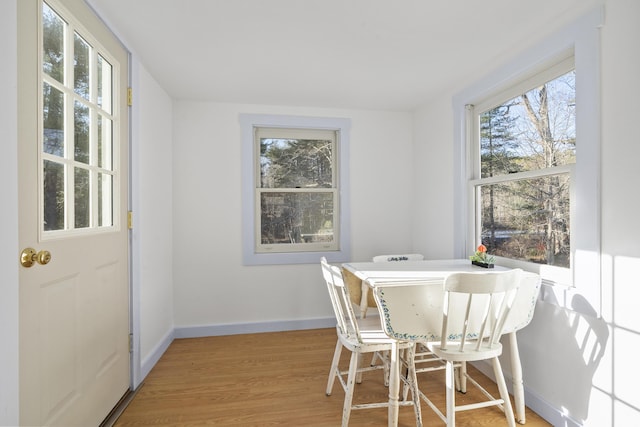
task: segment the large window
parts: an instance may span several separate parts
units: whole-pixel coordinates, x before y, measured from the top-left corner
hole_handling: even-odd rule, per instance
[[[347,166],[350,121],[346,119],[242,114],[240,118],[243,140],[243,260],[246,265],[267,264],[317,263],[322,255],[332,262],[349,260],[349,191]]]
[[[475,201],[477,222],[476,229],[480,240],[493,255],[523,261],[565,268],[569,268],[571,263],[571,190],[573,165],[576,161],[575,90],[575,73],[572,60],[567,60],[502,93],[499,98],[477,106],[469,106],[475,129],[472,140],[475,155],[473,176],[468,187]]]
[[[483,243],[495,254],[498,265],[523,268],[540,274],[544,284],[554,286],[544,293],[544,300],[564,306],[571,305],[573,291],[579,291],[595,308],[600,306],[600,88],[599,28],[603,22],[602,9],[598,8],[518,54],[454,96],[454,159],[454,178],[456,194],[454,201],[454,240],[456,256],[466,258],[474,252],[478,244]]]

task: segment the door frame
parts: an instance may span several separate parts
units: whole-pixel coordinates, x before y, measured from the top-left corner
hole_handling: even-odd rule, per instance
[[[0,326],[0,340],[3,344],[0,353],[0,425],[19,425],[19,338],[18,309],[19,305],[18,220],[18,166],[17,159],[18,145],[17,122],[18,118],[16,106],[18,101],[17,88],[17,16],[17,0],[0,2],[0,34],[7,43],[0,44],[0,55],[12,66],[0,67],[0,128],[0,136],[3,154],[0,158],[0,197],[5,208],[0,211],[0,233],[3,237],[0,241],[0,269],[3,283],[0,287]]]
[[[133,239],[135,231],[135,215],[132,215],[132,222],[129,232],[129,275],[130,309],[129,317],[130,321],[131,346],[130,357],[130,390],[135,391],[141,384],[144,379],[145,374],[142,370],[142,364],[140,348],[140,333],[141,329],[140,322],[140,281],[137,268],[140,264],[140,243],[136,244]],[[135,120],[138,115],[135,101],[128,108],[129,139],[128,174],[129,178],[128,199],[128,212],[137,212],[140,204],[137,191],[137,179],[134,173],[136,163],[138,158],[137,149],[137,127]],[[90,0],[84,0],[87,5],[102,21],[106,27],[121,44],[128,54],[128,88],[137,88],[138,62],[122,36],[109,21],[100,14],[100,10],[94,6]]]

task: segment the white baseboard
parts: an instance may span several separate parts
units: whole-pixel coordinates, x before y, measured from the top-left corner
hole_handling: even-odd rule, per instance
[[[334,318],[323,318],[319,319],[310,319],[285,321],[248,323],[217,325],[207,325],[183,327],[178,327],[174,329],[174,338],[190,338],[212,336],[232,335],[241,334],[284,331],[314,329],[331,327],[335,327],[336,322]]]
[[[141,377],[141,383],[142,383],[151,370],[156,364],[172,342],[175,337],[175,331],[171,330],[164,336],[156,346],[145,359],[141,361],[141,367],[140,371]]]

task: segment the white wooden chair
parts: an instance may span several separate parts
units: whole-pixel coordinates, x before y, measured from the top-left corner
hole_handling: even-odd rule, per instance
[[[499,358],[502,353],[502,345],[500,341],[505,323],[512,307],[521,278],[521,270],[516,269],[511,271],[480,274],[466,273],[451,274],[444,282],[445,298],[443,309],[442,331],[440,343],[430,343],[429,348],[436,355],[447,362],[447,385],[446,422],[448,426],[455,426],[455,411],[469,410],[498,404],[504,411],[509,427],[515,427],[515,419]],[[484,402],[456,407],[455,398],[453,362],[472,362],[481,360],[491,360],[501,399],[495,399],[483,389],[489,399]],[[464,296],[467,301],[465,310],[453,310],[452,294]],[[472,323],[477,315],[481,315],[475,328]],[[472,380],[464,371],[459,373]],[[472,336],[468,337],[469,331],[473,331]],[[471,381],[474,385],[478,386],[477,382]]]
[[[455,412],[496,405],[504,410],[508,424],[515,427],[514,415],[498,357],[503,352],[499,340],[505,329],[505,322],[510,312],[521,278],[521,269],[502,272],[470,273],[454,273],[446,279],[444,285],[432,282],[404,284],[397,282],[384,286],[376,286],[375,296],[382,312],[385,331],[389,337],[405,341],[426,342],[430,351],[446,362],[446,415],[441,412],[424,393],[419,392],[422,398],[448,426],[455,426]],[[467,362],[491,360],[500,395],[499,399],[494,398],[462,369],[460,373],[481,391],[487,397],[486,401],[459,406],[455,406],[455,391],[456,377],[454,368],[462,366]]]
[[[388,401],[362,404],[353,404],[353,396],[356,385],[356,378],[359,373],[381,369],[388,370],[388,360],[383,359],[383,363],[379,365],[364,367],[359,366],[360,355],[370,353],[390,350],[397,341],[388,337],[381,328],[378,318],[364,319],[356,318],[349,296],[344,284],[341,271],[338,267],[329,265],[324,257],[321,260],[322,271],[337,321],[336,329],[338,337],[335,349],[326,390],[327,396],[331,395],[334,383],[337,378],[345,393],[343,408],[342,426],[346,427],[349,421],[351,410],[384,407],[388,407]],[[420,399],[416,383],[415,373],[412,368],[406,377],[402,379],[412,391],[412,401],[402,401],[400,405],[413,405],[417,425],[422,426],[420,406]],[[339,363],[343,347],[352,352],[348,371],[340,370]],[[406,341],[398,344],[400,349],[411,349],[413,343]]]

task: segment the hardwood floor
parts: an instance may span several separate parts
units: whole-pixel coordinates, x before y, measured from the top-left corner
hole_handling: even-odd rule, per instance
[[[328,372],[336,341],[335,329],[323,329],[212,337],[175,340],[148,376],[132,401],[116,422],[114,426],[197,426],[208,425],[231,426],[340,426],[344,393],[337,382],[330,397],[325,395]],[[494,407],[458,413],[457,426],[496,426],[507,425],[504,414]],[[366,373],[363,383],[357,386],[354,398],[356,402],[387,400],[387,389],[383,386],[381,371]],[[387,426],[387,408],[352,411],[350,426]],[[435,403],[444,408],[444,373],[438,372],[419,375],[419,386],[432,397],[434,392],[443,396]],[[426,405],[422,404],[424,426],[440,426],[445,424]],[[401,407],[399,426],[416,426],[412,407]],[[550,425],[527,408],[527,427],[537,427]],[[491,391],[497,393],[497,387],[486,377],[470,368],[471,374]],[[477,395],[471,385],[466,395],[457,394],[459,401],[472,399]],[[349,351],[343,351],[341,363],[348,367]]]

